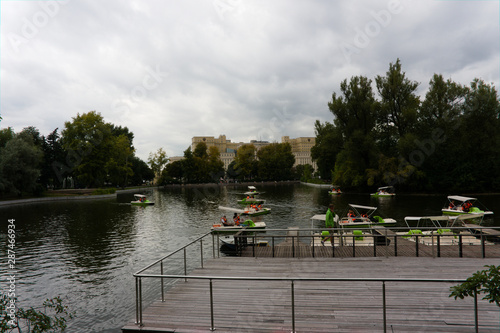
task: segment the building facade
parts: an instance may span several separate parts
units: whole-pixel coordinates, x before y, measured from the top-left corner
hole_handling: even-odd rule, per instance
[[[257,150],[271,143],[269,141],[264,141],[252,140],[248,143],[242,142],[235,143],[227,139],[225,135],[221,135],[217,138],[212,136],[196,136],[192,138],[191,150],[194,151],[198,143],[204,142],[208,148],[212,146],[217,147],[220,153],[220,156],[226,170],[235,157],[237,149],[243,145],[248,144],[253,144]],[[313,166],[314,170],[317,168],[316,163],[313,162],[311,156],[311,149],[315,144],[315,137],[301,137],[292,139],[288,136],[283,136],[281,139],[281,143],[289,143],[292,148],[292,152],[295,157],[295,162],[294,166],[309,164]]]

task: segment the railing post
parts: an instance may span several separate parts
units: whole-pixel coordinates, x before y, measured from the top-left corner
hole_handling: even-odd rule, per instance
[[[295,258],[295,241],[294,243],[295,238],[294,236],[290,236],[292,237],[292,257]]]
[[[201,268],[205,268],[203,266],[203,258],[204,260],[203,255],[203,239],[200,239],[200,244],[201,260]]]
[[[161,281],[161,296],[162,302],[165,302],[164,293],[164,279],[162,276]],[[164,274],[163,263],[163,259],[160,263],[160,275],[162,275]]]
[[[383,319],[384,333],[388,332],[387,331],[387,327],[386,310],[386,294],[385,281],[382,281],[383,285],[382,284],[383,300]]]
[[[332,257],[335,257],[335,234],[333,231],[333,234],[330,234],[332,241]],[[340,240],[339,243],[340,245]]]
[[[139,295],[138,300],[139,298],[139,304],[138,308],[139,312],[139,323],[138,321],[139,326],[143,326],[142,315],[142,281],[140,277],[138,279],[138,291]]]
[[[354,234],[352,238],[353,250],[353,259],[356,255],[355,254],[355,239]]]
[[[187,276],[187,261],[186,248],[183,249],[184,259],[184,275]],[[187,277],[185,277],[185,282],[187,282]]]
[[[394,252],[396,258],[398,256],[397,249],[397,235],[395,235],[394,238]]]
[[[437,238],[437,257],[441,257],[440,239],[441,237],[438,233]]]
[[[291,301],[292,319],[292,332],[295,333],[295,312],[294,295],[294,280],[291,280]]]
[[[253,246],[252,253],[253,257],[256,257],[256,237],[254,233],[253,240]]]
[[[215,235],[212,231],[212,242],[213,256],[214,260],[216,258],[215,251]],[[217,249],[219,249],[219,238],[217,235]],[[219,252],[218,251],[218,256],[220,256]]]
[[[135,277],[135,281],[136,297],[136,319],[135,323],[139,325],[140,325],[139,312],[139,286],[138,277]]]
[[[374,257],[377,257],[377,245],[378,235],[373,234],[373,241]]]
[[[209,280],[210,288],[210,302],[211,320],[211,324],[210,331],[215,331],[214,322],[214,313],[213,296],[213,284],[212,279]]]
[[[485,248],[485,241],[482,230],[481,228],[480,230],[481,245],[482,249],[482,258],[485,258],[486,257]]]
[[[477,290],[478,289],[474,288],[474,307],[475,325],[475,332],[477,333],[479,332],[478,325],[478,315],[477,298]]]
[[[457,236],[459,237],[459,257],[462,258],[463,256],[462,240],[462,235]]]
[[[419,237],[420,236],[416,235],[415,236],[416,242],[415,240],[416,246],[416,257],[419,257]]]
[[[274,259],[275,255],[275,243],[274,245],[275,241],[274,243],[275,239],[273,235],[272,237],[272,256]]]
[[[315,247],[314,240],[314,236],[311,236],[312,252],[312,256],[314,259],[315,255]]]

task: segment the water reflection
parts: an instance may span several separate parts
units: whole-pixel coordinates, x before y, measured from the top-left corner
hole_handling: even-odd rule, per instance
[[[179,187],[160,190],[149,190],[145,192],[156,205],[145,207],[129,205],[134,193],[119,194],[116,199],[58,202],[0,207],[0,214],[2,221],[12,218],[16,219],[16,255],[19,280],[18,284],[20,305],[24,307],[39,306],[45,299],[61,295],[69,307],[77,311],[77,318],[70,322],[69,332],[120,332],[120,328],[135,314],[134,281],[132,274],[155,260],[177,249],[209,231],[213,223],[219,220],[221,215],[229,212],[219,210],[219,206],[239,207],[236,201],[243,198],[247,186],[211,186],[189,188]],[[403,218],[407,216],[440,215],[440,211],[446,200],[446,196],[412,196],[400,194],[393,198],[371,198],[369,194],[344,193],[338,196],[328,195],[329,190],[300,185],[277,184],[257,186],[272,212],[254,219],[264,221],[269,228],[310,227],[310,217],[316,214],[324,214],[329,203],[334,203],[336,212],[341,213],[350,203],[378,207],[378,215],[395,218],[399,225],[404,225]],[[497,213],[491,223],[499,226],[500,196],[478,196],[483,204]],[[156,289],[145,284],[144,290],[146,303],[158,297]],[[7,228],[0,229],[0,241],[6,245]],[[6,246],[1,246],[0,255],[4,260],[6,256]],[[7,272],[3,264],[0,269],[3,281]],[[211,248],[206,245],[206,258],[211,257]],[[169,266],[174,272],[179,267]]]

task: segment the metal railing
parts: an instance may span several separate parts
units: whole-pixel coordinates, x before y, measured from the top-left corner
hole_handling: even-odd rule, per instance
[[[214,302],[213,298],[214,292],[213,281],[218,280],[255,281],[278,281],[290,283],[290,294],[291,310],[290,315],[292,332],[296,332],[295,309],[295,283],[307,281],[321,282],[323,288],[327,282],[348,282],[352,283],[369,282],[377,282],[381,284],[382,307],[383,329],[387,333],[387,311],[386,288],[386,284],[397,283],[462,283],[467,280],[461,279],[403,279],[389,278],[385,279],[371,278],[291,278],[287,277],[283,278],[271,277],[255,277],[251,278],[247,277],[208,276],[170,275],[141,274],[138,279],[146,278],[161,279],[183,279],[189,280],[194,279],[209,280],[210,318],[210,330],[215,332],[216,326],[214,312]],[[475,332],[479,332],[478,309],[478,305],[477,292],[474,292],[474,322]],[[142,316],[142,309],[140,309],[136,324],[143,325]]]
[[[203,269],[204,255],[203,240],[212,235],[212,254],[213,258],[220,256],[219,247],[219,234],[208,232],[187,244],[138,271],[134,274],[136,287],[136,325],[143,326],[143,306],[142,283],[143,279],[159,279],[161,300],[165,302],[164,279],[182,279],[186,282],[190,279],[202,279],[210,281],[210,306],[211,330],[215,330],[213,300],[213,280],[274,281],[290,281],[292,307],[291,314],[293,333],[295,329],[295,308],[294,283],[298,281],[338,282],[342,281],[357,282],[380,282],[382,286],[384,333],[387,328],[385,283],[415,283],[419,282],[452,283],[462,283],[466,280],[454,279],[363,279],[315,278],[297,278],[289,277],[283,278],[261,277],[248,278],[243,277],[207,276],[191,276],[187,274],[188,267],[187,248],[198,243],[200,244],[198,258]],[[363,237],[373,237],[374,256],[377,256],[377,246],[382,246],[386,248],[394,247],[394,255],[397,256],[398,238],[415,238],[415,256],[419,256],[419,241],[420,237],[432,237],[433,254],[439,257],[441,249],[440,240],[444,237],[457,237],[457,245],[459,249],[459,257],[463,254],[463,244],[461,235],[442,235],[437,233],[437,228],[429,228],[431,234],[423,236],[418,234],[408,235],[396,234],[393,228],[387,228],[386,234],[363,234]],[[296,229],[298,235],[276,235],[271,233],[288,231],[288,229],[267,229],[264,236],[259,231],[259,236],[255,234],[249,235],[245,231],[236,235],[237,253],[242,251],[237,248],[248,244],[248,239],[253,238],[255,244],[257,237],[264,237],[271,239],[273,252],[274,255],[275,239],[286,238],[291,239],[291,245],[294,250],[295,245],[304,240],[308,240],[314,257],[314,245],[313,238],[321,236],[312,234],[326,228],[311,228],[309,229]],[[164,274],[164,262],[183,251],[183,275],[173,274]],[[334,239],[333,245],[342,245],[343,239],[352,238],[352,244],[345,247],[352,248],[352,256],[356,257],[356,238],[361,235],[336,234],[332,232]],[[486,258],[486,237],[492,237],[483,233],[481,227],[477,227],[478,233],[477,237],[481,240],[482,258]],[[478,332],[477,309],[477,295],[475,295],[474,315],[476,332]],[[159,265],[160,274],[150,274],[145,272]],[[335,257],[336,246],[332,246],[332,256]],[[458,231],[469,228],[449,228]],[[333,231],[344,231],[336,229],[327,229]],[[308,234],[300,235],[303,231]],[[295,252],[292,250],[293,257]],[[401,227],[396,229],[400,231]]]
[[[310,245],[310,256],[315,257],[318,245],[314,246],[314,239],[321,237],[321,231],[328,230],[332,239],[332,246],[328,245],[331,249],[331,257],[336,257],[340,249],[352,249],[351,256],[356,258],[359,248],[373,247],[373,257],[377,257],[377,248],[384,248],[383,256],[397,256],[402,254],[397,252],[403,240],[408,240],[412,242],[414,249],[413,256],[418,257],[424,253],[429,253],[425,249],[430,249],[430,257],[441,257],[443,248],[449,249],[451,244],[456,251],[458,257],[463,257],[465,245],[474,245],[480,247],[481,251],[480,256],[486,258],[488,245],[495,242],[500,244],[500,227],[484,227],[476,226],[473,233],[466,235],[460,233],[463,231],[470,231],[470,227],[458,227],[446,228],[447,234],[442,233],[443,228],[432,227],[420,229],[428,233],[417,234],[408,234],[409,228],[382,228],[376,232],[371,228],[357,228],[363,235],[347,233],[345,228],[326,228],[294,229],[299,233],[295,235],[288,235],[284,234],[289,229],[267,229],[265,233],[252,233],[247,230],[235,235],[235,255],[242,255],[245,248],[250,244],[256,244],[257,239],[267,240],[271,250],[270,256],[275,257],[277,245],[286,239],[290,239],[291,257],[296,257],[298,253],[297,249],[300,244]],[[498,256],[500,247],[494,247],[490,253]],[[473,244],[463,239],[473,237],[478,241]],[[358,240],[362,238],[373,240],[369,245]],[[495,235],[483,232],[483,230],[492,230],[499,233]],[[256,248],[252,246],[252,256],[258,255]],[[443,244],[443,240],[448,240],[448,244]]]

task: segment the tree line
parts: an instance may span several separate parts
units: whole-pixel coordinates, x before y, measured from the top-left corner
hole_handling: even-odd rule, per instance
[[[35,127],[28,127],[16,134],[11,127],[0,130],[0,195],[22,195],[23,193],[39,195],[49,188],[57,189],[62,188],[97,188],[109,185],[115,186],[142,185],[144,180],[152,180],[154,176],[153,172],[147,164],[135,155],[135,150],[133,144],[134,134],[126,127],[116,126],[110,123],[106,123],[101,115],[95,111],[79,114],[70,121],[65,122],[65,127],[60,134],[58,128],[48,135],[43,137]]]
[[[217,147],[213,146],[209,147],[203,142],[197,144],[193,151],[190,147],[184,151],[184,159],[167,164],[161,175],[160,184],[179,183],[208,183],[232,180],[245,181],[243,180],[264,181],[270,180],[277,181],[297,179],[303,174],[303,166],[300,168],[294,168],[295,158],[291,150],[291,145],[288,143],[272,143],[257,150],[253,144],[247,144],[243,145],[237,149],[234,160],[228,165],[227,170],[224,170],[224,164],[220,157],[220,153]]]
[[[356,76],[341,82],[339,96],[335,92],[327,106],[334,117],[332,122],[315,122],[316,144],[310,153],[318,166],[320,176],[346,188],[362,190],[372,189],[376,186],[395,185],[404,191],[447,192],[495,191],[500,185],[500,106],[497,92],[494,86],[476,78],[467,87],[435,73],[429,82],[429,88],[423,99],[417,95],[418,82],[410,80],[403,71],[399,58],[395,63],[391,63],[385,76],[375,76],[375,90],[371,80],[363,76]]]

